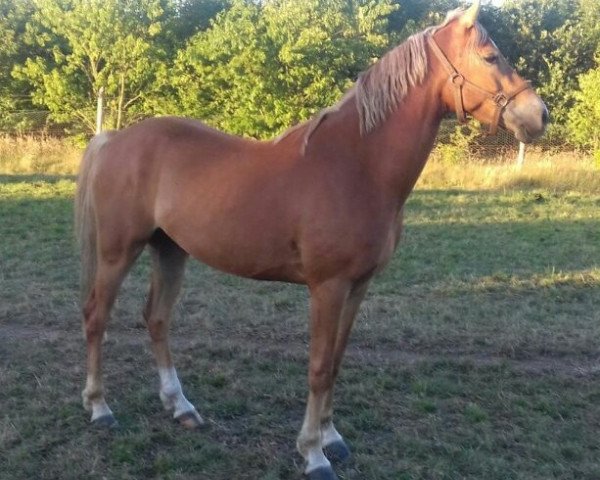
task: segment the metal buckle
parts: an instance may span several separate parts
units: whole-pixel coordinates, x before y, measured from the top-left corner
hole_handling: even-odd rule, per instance
[[[508,104],[509,102],[509,98],[502,92],[499,93],[495,95],[493,100],[496,105],[501,108],[505,108]]]

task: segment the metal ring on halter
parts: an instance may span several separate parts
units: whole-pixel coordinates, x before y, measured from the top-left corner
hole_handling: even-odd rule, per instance
[[[464,85],[465,81],[465,77],[461,74],[457,72],[453,73],[450,78],[451,83],[457,87],[461,87]]]
[[[496,105],[501,108],[505,108],[507,106],[511,99],[506,96],[502,91],[494,96],[493,100]]]

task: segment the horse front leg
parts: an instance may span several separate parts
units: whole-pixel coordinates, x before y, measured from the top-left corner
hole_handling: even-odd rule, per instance
[[[343,310],[339,324],[334,350],[333,361],[333,383],[337,378],[350,333],[361,303],[368,289],[369,282],[365,281],[353,287],[349,294]],[[329,390],[326,397],[321,419],[322,444],[326,455],[328,459],[334,462],[345,462],[350,456],[350,451],[346,443],[341,435],[334,426],[333,417],[333,386]]]
[[[305,474],[312,480],[335,480],[337,477],[323,451],[321,427],[321,421],[328,396],[333,386],[334,376],[334,352],[338,331],[339,322],[350,288],[348,282],[337,280],[333,280],[311,287],[310,342],[309,379],[309,393],[304,421],[297,442],[297,448],[306,461]]]

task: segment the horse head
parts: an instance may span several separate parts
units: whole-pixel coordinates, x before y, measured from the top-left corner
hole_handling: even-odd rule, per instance
[[[548,112],[544,103],[531,87],[509,64],[496,45],[477,20],[480,9],[480,0],[475,0],[471,7],[463,11],[458,10],[450,13],[444,23],[433,30],[429,38],[429,45],[435,59],[437,59],[444,84],[442,88],[442,99],[447,109],[456,112],[459,121],[464,123],[467,113],[490,127],[490,133],[494,135],[499,125],[511,131],[520,142],[529,143],[543,134],[548,122]]]

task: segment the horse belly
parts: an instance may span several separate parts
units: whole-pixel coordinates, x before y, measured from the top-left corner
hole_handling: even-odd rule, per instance
[[[302,283],[304,277],[299,252],[293,238],[278,229],[278,233],[268,226],[246,221],[225,220],[214,214],[211,219],[198,222],[189,222],[179,225],[170,224],[163,228],[169,236],[194,258],[216,269],[243,277],[265,280],[276,280]]]

